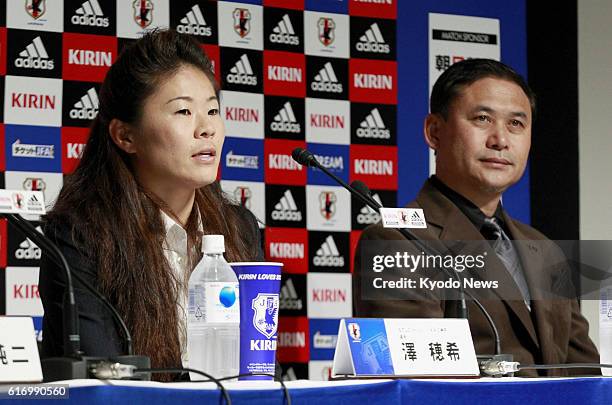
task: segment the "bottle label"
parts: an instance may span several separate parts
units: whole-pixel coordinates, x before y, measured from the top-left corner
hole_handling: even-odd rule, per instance
[[[240,319],[239,300],[239,284],[230,282],[207,282],[200,284],[196,284],[189,289],[189,310],[188,316],[190,324],[205,323],[239,323]]]

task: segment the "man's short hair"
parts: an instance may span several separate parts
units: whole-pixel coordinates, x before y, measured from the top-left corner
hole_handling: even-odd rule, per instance
[[[433,87],[430,100],[430,112],[433,114],[439,114],[446,119],[448,115],[449,107],[463,88],[481,79],[490,77],[499,79],[503,79],[517,84],[522,89],[529,100],[531,108],[532,117],[535,117],[536,107],[535,95],[526,82],[518,73],[508,66],[500,62],[490,59],[477,59],[467,59],[452,65],[438,78]]]

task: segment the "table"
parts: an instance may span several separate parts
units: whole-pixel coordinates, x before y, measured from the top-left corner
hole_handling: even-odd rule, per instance
[[[515,378],[464,380],[370,380],[325,382],[305,380],[286,382],[293,404],[345,404],[349,405],[366,404],[370,405],[379,404],[389,405],[394,404],[480,404],[494,405],[514,403],[523,405],[553,403],[557,405],[612,404],[612,378],[592,377],[588,378],[545,378],[537,379]],[[165,384],[152,382],[80,380],[69,381],[69,400],[15,400],[6,402],[23,405],[30,403],[35,405],[62,404],[104,405],[117,403],[144,404],[148,405],[189,403],[208,404],[219,404],[220,393],[212,383],[171,383]],[[283,394],[278,383],[263,381],[226,382],[233,404],[258,405],[283,405]]]

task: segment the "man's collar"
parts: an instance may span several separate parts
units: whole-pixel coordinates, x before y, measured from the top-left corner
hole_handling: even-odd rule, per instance
[[[488,218],[479,207],[477,207],[474,203],[445,184],[436,176],[432,175],[429,179],[430,183],[462,211],[480,232],[485,223],[485,219]],[[500,201],[497,206],[494,216],[502,228],[506,229],[505,222],[503,216],[503,208]]]

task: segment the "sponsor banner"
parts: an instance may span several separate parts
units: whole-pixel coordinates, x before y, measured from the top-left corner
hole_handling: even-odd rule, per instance
[[[6,170],[5,140],[5,129],[4,124],[0,123],[0,172],[2,172]]]
[[[314,154],[319,163],[333,174],[347,182],[349,177],[349,146],[340,145],[320,144],[309,143],[306,148]],[[308,184],[321,185],[336,185],[337,183],[320,169],[319,168],[308,168]]]
[[[7,258],[7,266],[14,266],[25,267],[32,266],[38,266],[41,257],[42,251],[33,241],[22,234],[20,230],[19,230],[9,223],[8,226],[8,239],[7,243],[8,247]],[[38,231],[42,232],[40,222],[32,222]]]
[[[324,56],[334,58],[349,58],[349,19],[348,15],[304,11],[305,55]]]
[[[18,315],[39,316],[43,316],[43,309],[38,290],[39,267],[7,267],[5,271],[6,315]]]
[[[264,183],[258,182],[223,180],[222,180],[220,182],[222,189],[231,200],[250,210],[258,221],[260,229],[265,225],[265,187]]]
[[[34,324],[34,328],[37,342],[42,342],[43,334],[43,317],[41,316],[35,316],[31,318]]]
[[[350,231],[350,193],[342,187],[310,185],[306,185],[307,226],[308,230],[323,231],[341,231],[346,232]]]
[[[100,0],[64,0],[64,6],[65,10],[64,15],[64,31],[69,32],[114,36],[116,32],[116,18],[117,14],[116,7],[116,2],[111,2]]]
[[[337,339],[340,321],[339,319],[309,319],[310,345],[310,360],[333,360]]]
[[[83,82],[70,81],[64,80],[63,85],[62,116],[62,126],[83,127],[88,128],[97,114],[99,109],[99,101],[98,97],[100,84]]]
[[[58,33],[11,29],[9,29],[7,35],[7,74],[12,75],[57,78],[62,78],[62,34]]]
[[[265,251],[266,259],[284,263],[283,274],[288,273],[295,274],[293,273],[304,274],[308,272],[308,238],[306,229],[294,228],[272,228],[268,225],[265,230]]]
[[[325,143],[348,145],[350,142],[350,103],[345,100],[330,100],[310,98],[306,98],[306,142]]]
[[[306,222],[306,212],[305,191],[304,187],[288,186],[279,186],[266,184],[266,225],[274,227],[289,227],[293,228],[304,227]]]
[[[265,94],[285,96],[301,97],[305,97],[306,91],[305,57],[303,54],[275,51],[264,51],[263,59],[264,69],[264,90]]]
[[[346,14],[348,11],[348,0],[305,0],[305,9],[308,10],[327,12],[334,13],[342,13]]]
[[[65,174],[70,174],[75,170],[79,163],[86,143],[89,135],[89,128],[62,127],[61,132],[62,168],[62,172]]]
[[[280,316],[306,316],[307,309],[306,290],[306,276],[303,274],[290,274],[284,273],[282,277],[280,293]]]
[[[332,373],[332,369],[333,361],[314,360],[309,362],[308,365],[309,379],[316,381],[316,380],[327,381],[331,380]]]
[[[291,155],[293,150],[298,147],[305,148],[306,142],[275,139],[267,139],[264,141],[265,159],[265,182],[271,184],[280,184],[305,185],[307,177],[307,169],[293,160]]]
[[[60,128],[28,126],[22,125],[5,125],[5,138],[6,166],[7,170],[26,171],[56,172],[61,173],[60,142]]]
[[[44,0],[28,0],[18,1],[10,0],[6,2],[6,23],[8,28],[17,28],[38,31],[50,31],[61,32],[63,29],[64,4],[60,1]]]
[[[7,231],[7,219],[0,219],[0,268],[5,268],[7,265],[7,259],[8,245],[7,240],[8,236]],[[305,303],[305,289],[304,291],[303,298]],[[305,280],[304,285],[305,287]],[[304,306],[305,309],[305,304]]]
[[[108,36],[82,34],[68,33],[64,33],[63,58],[63,78],[67,80],[93,81],[102,82],[108,70],[117,57],[117,38]]]
[[[348,0],[349,6],[349,14],[353,16],[357,16],[379,18],[396,19],[397,15],[397,0]]]
[[[6,314],[6,289],[5,276],[6,274],[5,269],[0,268],[0,291],[2,291],[2,298],[0,298],[0,314],[2,315]]]
[[[352,311],[351,274],[307,273],[308,318],[319,318],[330,319],[352,317]]]
[[[303,141],[305,138],[305,106],[303,98],[294,98],[270,96],[265,95],[265,138],[276,138]]]
[[[201,44],[201,46],[211,62],[213,71],[215,76],[216,83],[221,83],[220,64],[220,50],[218,45],[206,44]]]
[[[7,52],[7,29],[3,27],[0,27],[0,75],[4,76],[6,74]]]
[[[308,380],[308,364],[304,363],[284,363],[280,364],[281,370],[281,379],[284,381]]]
[[[350,23],[351,57],[358,58],[377,59],[396,60],[396,26],[395,21],[382,19],[376,19],[356,17],[351,17]]]
[[[352,230],[350,234],[350,270],[352,274],[354,272],[355,256],[360,237],[363,231],[356,230]]]
[[[262,6],[233,2],[218,2],[218,9],[219,31],[219,45],[223,47],[230,47],[243,48],[257,50],[263,50],[263,11]]]
[[[267,7],[274,7],[290,9],[295,10],[304,10],[304,0],[263,0],[263,5]]]
[[[363,230],[368,226],[379,222],[381,219],[379,212],[374,210],[362,202],[357,198],[351,195],[352,203],[352,230]],[[384,207],[397,207],[397,191],[381,190],[370,190],[372,198]]]
[[[224,179],[234,180],[263,181],[264,175],[263,165],[264,163],[264,148],[262,140],[234,138],[230,137],[226,137],[224,143],[221,159],[222,174]]]
[[[313,56],[306,57],[307,69],[307,96],[317,98],[348,99],[348,60],[344,59],[338,59],[324,58]]]
[[[350,271],[349,266],[350,257],[349,240],[349,232],[321,232],[309,231],[309,272],[316,272],[347,273]]]
[[[170,26],[180,33],[190,34],[203,43],[218,44],[218,38],[217,2],[208,1],[199,1],[193,0],[191,1],[171,2],[170,9]]]
[[[139,38],[147,31],[157,28],[165,28],[169,27],[169,1],[159,0],[139,0],[135,1],[123,1],[117,2],[117,36],[124,38]]]
[[[227,48],[221,47],[220,51],[222,77],[222,87],[226,90],[246,92],[262,93],[263,87],[262,60],[262,52],[236,48]]]
[[[370,187],[374,189],[389,190],[396,190],[398,182],[397,169],[397,147],[385,146],[351,145],[351,158],[350,181],[359,180],[364,182]]]
[[[360,102],[388,104],[397,104],[397,63],[393,61],[382,61],[359,59],[351,59],[349,63],[350,93],[350,100]]]
[[[9,171],[5,173],[7,189],[15,190],[36,191],[43,192],[44,204],[47,209],[51,208],[56,200],[63,185],[63,177],[61,173],[50,173],[21,171]],[[22,215],[27,219],[38,220],[38,215]]]
[[[60,127],[61,123],[62,109],[62,80],[33,77],[6,76],[4,100],[4,118],[6,123],[17,124],[24,124],[54,126]]]
[[[351,143],[356,144],[365,144],[391,146],[397,145],[397,106],[393,105],[377,104],[373,104],[351,103]]]
[[[279,323],[277,356],[278,362],[307,362],[309,359],[309,326],[307,317],[279,317]]]
[[[263,95],[230,91],[221,91],[221,111],[225,127],[225,132],[227,136],[257,139],[263,139],[264,111]]]
[[[303,21],[303,12],[285,9],[266,7],[264,10],[264,49],[271,50],[294,52],[303,53],[304,47],[304,39],[303,34],[304,30]]]

